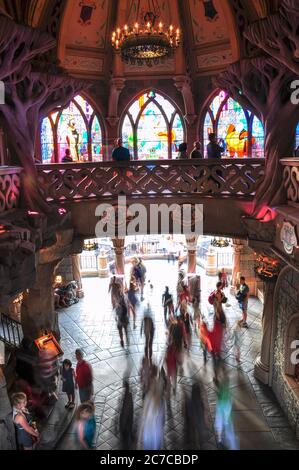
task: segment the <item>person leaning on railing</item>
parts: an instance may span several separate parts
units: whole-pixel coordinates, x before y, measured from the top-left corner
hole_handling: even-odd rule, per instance
[[[129,150],[122,145],[123,143],[121,138],[118,138],[116,141],[116,145],[112,153],[112,160],[115,161],[130,161],[130,154]]]

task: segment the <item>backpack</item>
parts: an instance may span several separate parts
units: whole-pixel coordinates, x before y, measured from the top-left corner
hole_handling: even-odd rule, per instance
[[[212,306],[214,303],[215,295],[215,291],[214,291],[209,295],[208,300],[208,301]]]

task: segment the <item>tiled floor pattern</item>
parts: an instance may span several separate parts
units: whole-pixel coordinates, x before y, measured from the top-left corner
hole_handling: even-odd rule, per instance
[[[88,278],[84,280],[85,298],[78,304],[59,312],[59,318],[65,357],[71,358],[75,365],[74,350],[79,347],[84,350],[87,360],[92,364],[94,375],[96,417],[98,426],[97,449],[109,450],[121,448],[118,432],[119,406],[123,390],[123,378],[128,377],[133,390],[134,402],[134,421],[137,437],[142,405],[142,399],[139,384],[139,371],[144,349],[144,341],[140,334],[140,326],[144,308],[149,301],[155,316],[154,360],[158,365],[163,358],[166,336],[161,298],[166,284],[174,294],[177,278],[177,265],[160,260],[147,262],[147,281],[151,280],[152,290],[147,282],[145,294],[146,300],[139,305],[136,330],[130,329],[130,346],[126,351],[121,348],[108,290],[109,279]],[[249,329],[243,332],[242,341],[241,366],[237,366],[232,350],[229,337],[233,326],[240,317],[240,313],[237,303],[227,290],[229,301],[225,309],[229,324],[228,345],[224,355],[233,399],[233,421],[240,449],[299,449],[299,443],[295,438],[271,390],[258,382],[253,375],[254,362],[259,352],[261,337],[261,304],[256,298],[249,301]],[[205,396],[209,420],[209,431],[203,449],[216,449],[214,426],[216,396],[211,359],[205,368],[197,336],[193,335],[191,355],[186,356],[178,383],[177,395],[171,399],[171,405],[168,409],[165,430],[164,449],[180,449],[189,448],[184,438],[184,420],[182,414],[183,392],[190,389],[192,381],[199,380],[204,384]],[[216,280],[201,273],[202,277],[202,310],[208,321],[212,321],[213,311],[207,300],[209,294],[214,288]],[[73,423],[60,443],[59,449],[77,449],[74,437],[74,425]]]

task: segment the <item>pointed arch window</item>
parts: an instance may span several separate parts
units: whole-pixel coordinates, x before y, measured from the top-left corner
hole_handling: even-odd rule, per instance
[[[162,159],[170,159],[175,157],[178,145],[185,140],[185,131],[183,121],[180,114],[170,101],[153,91],[147,93],[140,96],[130,107],[124,117],[121,129],[121,133],[124,144],[130,151],[135,160]]]
[[[252,113],[248,110],[242,107],[238,102],[234,100],[224,91],[220,91],[213,99],[208,107],[203,124],[202,133],[204,148],[204,153],[207,158],[207,146],[209,142],[209,134],[215,132],[217,139],[223,139],[225,143],[225,149],[224,156],[229,157],[254,157],[252,158],[264,157],[264,129],[261,121]]]
[[[68,107],[58,112],[52,113],[41,122],[41,154],[43,163],[60,163],[65,154],[65,150],[69,149],[74,162],[103,161],[102,130],[99,118],[90,103],[78,94],[70,103]]]

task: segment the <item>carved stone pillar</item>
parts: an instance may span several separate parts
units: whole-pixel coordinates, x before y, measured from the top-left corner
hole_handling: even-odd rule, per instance
[[[216,250],[212,247],[210,245],[207,256],[206,270],[206,274],[209,276],[215,276],[217,273],[217,255]]]
[[[125,85],[125,79],[121,77],[113,77],[110,82],[110,91],[109,102],[108,115],[107,120],[110,126],[109,130],[108,141],[108,150],[109,160],[111,157],[112,151],[114,147],[115,141],[119,136],[118,133],[119,114],[118,111],[119,97]]]
[[[269,379],[271,355],[273,352],[273,333],[274,311],[273,306],[274,297],[275,283],[271,283],[267,282],[265,287],[264,298],[264,304],[262,322],[262,328],[263,332],[261,348],[261,354],[257,359],[255,365],[254,373],[255,377],[265,384],[270,386]]]
[[[241,253],[243,249],[244,245],[240,242],[237,240],[233,240],[233,252],[234,250],[233,259],[233,266],[231,283],[233,287],[237,287],[236,286],[239,281],[238,276],[240,275],[241,257]]]
[[[179,75],[174,78],[174,82],[176,87],[182,94],[185,106],[185,120],[187,127],[187,136],[186,141],[188,142],[189,152],[192,148],[193,142],[198,141],[197,128],[194,124],[198,116],[195,113],[194,99],[191,87],[191,83],[189,77],[185,75]]]
[[[116,238],[112,239],[112,241],[115,253],[115,270],[117,275],[120,276],[124,276],[125,272],[125,259],[124,255],[125,237],[118,237],[120,238]]]
[[[197,265],[197,255],[196,251],[198,238],[198,235],[187,235],[185,237],[186,239],[188,254],[187,258],[188,264],[187,274],[194,274],[196,273]]]
[[[54,271],[58,261],[54,261],[46,264],[39,264],[37,268],[37,275],[35,285],[29,290],[25,292],[22,305],[21,314],[21,322],[25,341],[30,343],[39,337],[43,335],[45,331],[52,332],[54,333],[57,339],[59,339],[60,335],[56,312],[54,306],[53,282],[54,280]]]
[[[0,451],[5,450],[16,450],[15,431],[12,419],[12,408],[8,396],[5,377],[0,366]]]
[[[83,298],[84,296],[84,292],[82,286],[82,281],[80,267],[80,261],[79,256],[77,253],[76,255],[72,255],[72,262],[73,278],[77,283],[78,286],[77,293],[78,298]]]

